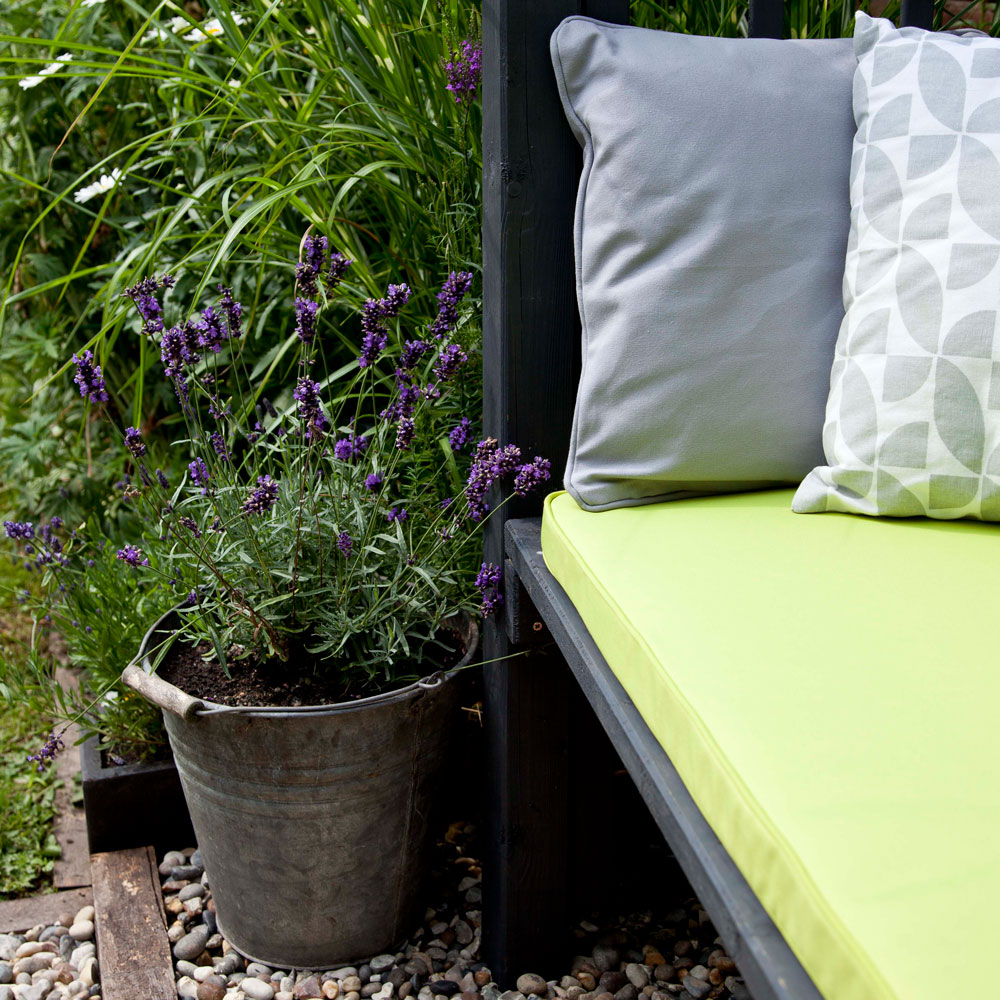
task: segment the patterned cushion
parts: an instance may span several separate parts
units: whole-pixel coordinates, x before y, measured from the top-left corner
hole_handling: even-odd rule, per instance
[[[841,511],[877,515],[1000,520],[1000,243],[1000,41],[983,36],[933,34],[912,28],[896,29],[888,21],[856,15],[854,105],[857,124],[851,184],[852,225],[844,285],[846,312],[837,345],[823,437],[828,465],[814,469],[796,492],[792,508],[799,512]]]

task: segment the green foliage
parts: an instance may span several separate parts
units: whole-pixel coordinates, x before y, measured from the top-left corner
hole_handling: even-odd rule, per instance
[[[114,2],[85,7],[44,0],[16,5],[0,15],[0,69],[6,76],[0,214],[0,274],[7,275],[3,330],[14,313],[35,319],[49,309],[64,318],[61,359],[66,364],[70,347],[92,346],[114,377],[116,408],[156,423],[165,395],[148,392],[155,356],[125,331],[117,297],[126,285],[155,266],[196,282],[196,297],[217,281],[222,269],[248,303],[252,362],[272,347],[279,333],[265,306],[276,290],[275,279],[297,259],[300,221],[304,217],[330,234],[336,246],[363,264],[368,286],[353,290],[358,300],[373,294],[393,275],[428,288],[443,256],[449,266],[478,266],[479,112],[475,104],[457,104],[448,92],[442,64],[456,40],[475,28],[475,18],[452,2],[433,9],[408,0],[300,0],[292,5],[265,0],[219,0],[201,23],[173,2]],[[23,90],[18,84],[64,52],[72,56],[60,71]],[[79,205],[73,198],[113,169],[122,172],[115,185]],[[198,23],[206,28],[217,18],[219,32],[205,38]]]
[[[27,755],[36,752],[49,734],[43,718],[30,712],[0,712],[0,815],[4,816],[0,829],[0,900],[28,894],[44,887],[47,881],[44,876],[52,871],[53,862],[61,853],[52,833],[56,780],[54,767],[40,772],[26,762]]]
[[[631,11],[632,24],[684,33],[733,37],[747,34],[748,3],[744,0],[681,0],[677,2],[658,0],[633,0]],[[898,22],[901,7],[900,0],[856,3],[852,0],[786,0],[784,7],[784,36],[788,38],[820,38],[847,37],[853,35],[854,13],[858,10]],[[1000,17],[996,15],[997,4],[991,0],[975,0],[958,4],[936,3],[935,29],[948,30],[964,27],[980,28],[994,35],[1000,35]]]

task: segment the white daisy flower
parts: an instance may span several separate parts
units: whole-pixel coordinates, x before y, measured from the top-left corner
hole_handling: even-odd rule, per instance
[[[122,175],[120,168],[114,168],[110,175],[104,174],[96,181],[77,190],[74,195],[74,200],[78,203],[82,204],[98,196],[106,193],[115,187]]]
[[[89,7],[104,3],[106,0],[82,0],[82,7]]]
[[[60,71],[73,57],[72,53],[66,52],[57,57],[56,61],[48,65],[39,71],[38,75],[26,77],[19,81],[19,86],[24,90],[30,89],[38,85],[43,82],[45,77],[52,75]]]
[[[203,21],[199,27],[188,34],[184,36],[184,40],[190,42],[199,42],[224,34],[224,28],[221,21],[217,18],[213,18],[209,20]],[[246,23],[246,18],[239,14],[235,13],[232,16],[235,25],[241,25]]]
[[[190,23],[187,19],[182,16],[174,16],[168,20],[166,29],[158,27],[151,29],[141,40],[142,43],[156,40],[163,41],[167,40],[170,36],[188,28]]]

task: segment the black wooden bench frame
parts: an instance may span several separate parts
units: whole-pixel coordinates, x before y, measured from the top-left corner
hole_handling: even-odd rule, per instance
[[[522,971],[547,972],[567,942],[569,754],[568,684],[578,683],[757,1000],[821,1000],[821,996],[692,799],[671,762],[603,658],[577,612],[540,557],[539,499],[526,497],[504,507],[488,523],[484,558],[505,568],[506,615],[484,624],[484,660],[498,660],[485,668],[485,718],[488,762],[484,907],[484,955],[497,981],[508,984]],[[580,360],[580,329],[575,294],[572,225],[581,151],[564,120],[547,49],[552,30],[566,16],[581,14],[616,23],[628,21],[628,0],[483,0],[484,253],[484,427],[489,436],[551,458],[558,478],[568,445]],[[782,37],[783,0],[752,1],[748,23],[752,37]],[[934,0],[903,0],[901,23],[930,29]]]

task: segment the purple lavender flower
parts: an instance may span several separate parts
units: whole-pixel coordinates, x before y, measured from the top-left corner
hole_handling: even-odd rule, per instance
[[[17,539],[26,539],[34,537],[34,527],[32,522],[16,522],[7,520],[2,523],[7,537]]]
[[[91,350],[85,350],[81,356],[73,355],[72,360],[77,369],[73,381],[78,385],[81,397],[88,399],[95,403],[106,401],[110,398],[106,390],[101,367],[94,364],[94,356]]]
[[[244,501],[240,508],[243,515],[256,514],[262,515],[267,513],[272,509],[278,498],[279,488],[279,483],[271,478],[270,475],[258,476],[258,485]]]
[[[396,316],[409,299],[411,292],[409,286],[405,284],[392,285],[388,286],[386,297],[378,300],[370,299],[364,304],[362,312],[362,350],[358,360],[359,367],[366,367],[374,363],[385,348],[387,341],[386,319]]]
[[[477,446],[465,490],[469,518],[475,522],[481,521],[491,509],[486,499],[490,488],[504,476],[514,471],[518,466],[520,451],[515,445],[509,445],[501,449],[494,438],[488,438],[481,441]]]
[[[189,530],[193,534],[196,539],[201,537],[202,533],[194,519],[188,516],[182,516],[178,518],[178,523]]]
[[[453,94],[456,104],[474,101],[481,80],[482,66],[482,46],[467,38],[462,42],[458,52],[452,51],[450,60],[445,63],[445,71],[448,81],[446,89]]]
[[[133,456],[137,458],[141,457],[145,454],[147,449],[141,438],[141,432],[136,428],[130,427],[125,430],[125,443],[126,447]]]
[[[226,447],[225,439],[221,432],[217,431],[213,431],[210,436],[211,443],[216,454],[223,462],[228,462],[229,458],[229,454]]]
[[[462,364],[468,360],[468,355],[458,344],[450,344],[442,350],[434,367],[434,373],[440,381],[446,381],[454,376]]]
[[[142,463],[138,463],[137,468],[140,478],[143,484],[148,487],[152,485],[152,481],[146,468]]]
[[[340,252],[333,252],[330,256],[328,269],[323,278],[329,292],[334,291],[341,281],[346,270],[353,264],[353,260],[349,259]]]
[[[179,379],[183,377],[185,365],[197,363],[202,356],[198,349],[198,331],[194,323],[189,321],[182,326],[174,326],[164,334],[160,341],[161,359],[164,366],[164,377]]]
[[[216,514],[209,528],[210,531],[217,533],[225,533],[226,529],[220,517]]]
[[[166,475],[158,467],[155,472],[156,479],[162,488],[167,489],[169,488],[169,481]]]
[[[292,397],[298,402],[298,411],[300,417],[307,427],[306,436],[310,437],[314,432],[322,437],[328,426],[328,422],[323,412],[319,383],[304,376],[299,378]]]
[[[383,482],[383,477],[373,472],[366,477],[364,485],[369,492],[374,493],[379,490]]]
[[[198,457],[188,464],[188,468],[192,484],[197,487],[201,487],[201,491],[203,495],[208,493],[208,485],[211,477],[206,464],[202,458]]]
[[[449,508],[453,502],[453,498],[449,497],[445,497],[440,503],[440,509],[445,510]]]
[[[408,514],[405,508],[398,508],[393,506],[387,514],[387,519],[389,523],[398,522],[400,523],[408,519]]]
[[[26,760],[37,763],[37,772],[43,772],[48,765],[51,764],[57,753],[64,748],[64,743],[62,739],[53,732],[50,732],[48,739],[38,753],[30,756]]]
[[[214,353],[218,354],[222,349],[223,343],[229,338],[229,331],[221,316],[209,305],[202,311],[200,319],[194,324],[198,345]]]
[[[149,560],[143,556],[142,550],[132,544],[127,544],[117,551],[117,559],[125,562],[133,567],[149,565]]]
[[[396,449],[401,450],[408,450],[411,446],[415,431],[415,421],[409,416],[403,417],[399,420],[395,445]]]
[[[399,361],[399,368],[407,370],[414,368],[423,356],[431,350],[431,346],[428,342],[421,340],[407,340],[401,353]]]
[[[549,460],[536,455],[532,462],[522,465],[518,468],[514,483],[514,490],[518,495],[525,496],[542,483],[550,479],[551,464]]]
[[[485,618],[503,604],[503,597],[499,590],[502,577],[502,572],[499,566],[483,562],[476,577],[474,585],[480,593],[482,600],[480,611],[481,615]]]
[[[439,340],[445,335],[453,330],[458,320],[457,306],[469,291],[472,281],[472,274],[468,272],[452,272],[446,280],[437,296],[439,304],[439,314],[429,326],[430,333]]]
[[[303,254],[304,260],[296,265],[296,281],[303,294],[314,297],[318,293],[317,279],[325,265],[327,251],[329,244],[328,237],[308,235],[303,242]]]
[[[301,342],[308,345],[312,343],[315,335],[315,326],[318,304],[310,299],[296,298],[294,304],[296,319],[296,326],[295,331]]]
[[[274,418],[278,417],[277,411],[272,402],[266,397],[261,397],[261,404],[266,414]]]
[[[471,427],[471,423],[468,417],[463,417],[459,423],[449,433],[448,437],[450,445],[453,451],[459,451],[467,442],[469,438]]]
[[[162,274],[159,279],[150,277],[142,279],[133,286],[125,290],[122,295],[131,299],[135,305],[143,321],[142,334],[151,335],[163,331],[162,310],[158,296],[158,290],[173,287],[175,279],[168,274]]]
[[[242,304],[234,299],[232,289],[221,284],[217,286],[221,295],[220,306],[227,322],[229,339],[237,339],[242,336]]]
[[[353,547],[353,540],[347,531],[342,531],[338,536],[337,544],[338,548],[345,558],[350,557]]]
[[[198,604],[199,598],[198,591],[193,589],[187,593],[184,603],[185,606],[194,606]]]

